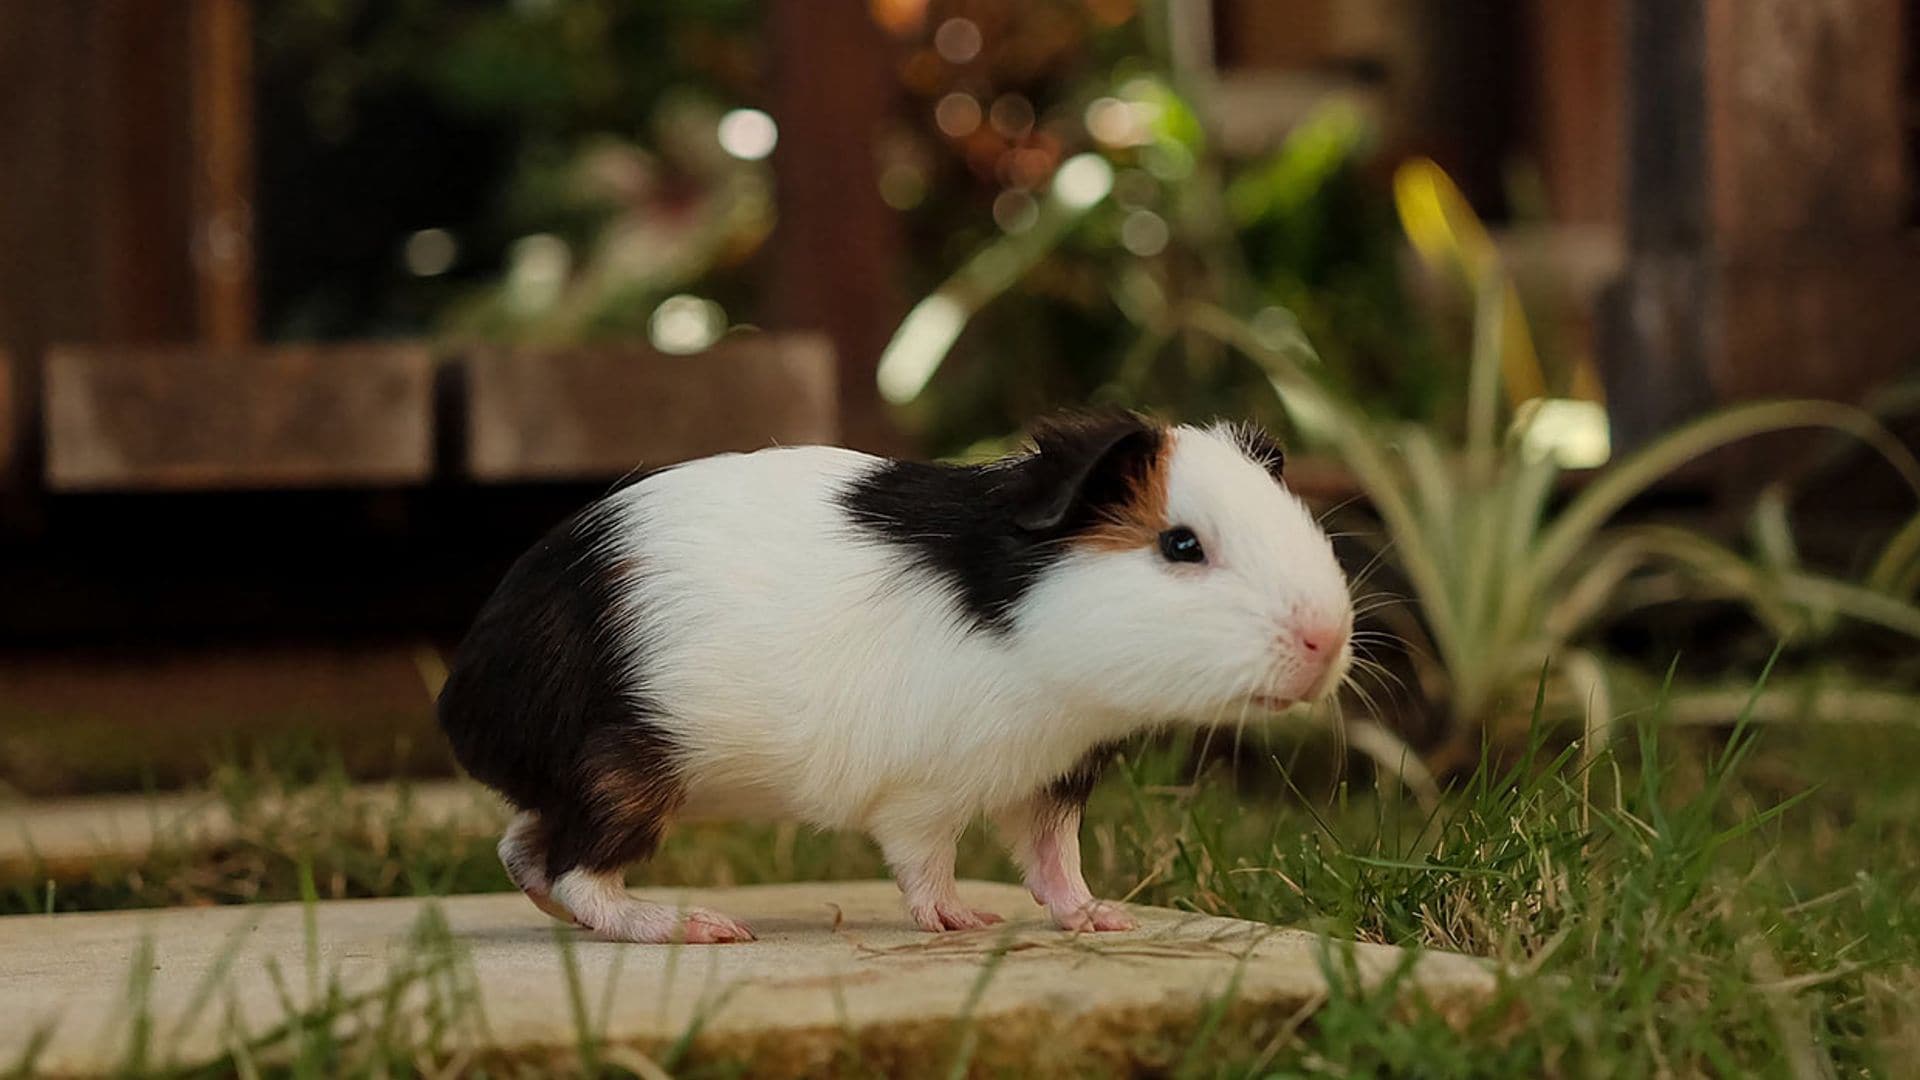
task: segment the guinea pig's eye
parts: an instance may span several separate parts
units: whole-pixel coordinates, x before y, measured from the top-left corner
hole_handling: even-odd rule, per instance
[[[1191,529],[1184,526],[1178,526],[1162,531],[1158,539],[1159,550],[1163,557],[1170,562],[1179,563],[1199,563],[1205,561],[1205,554],[1199,539]]]

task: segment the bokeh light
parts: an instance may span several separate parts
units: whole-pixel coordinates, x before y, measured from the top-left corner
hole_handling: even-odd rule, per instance
[[[521,315],[537,315],[550,309],[560,298],[571,270],[572,252],[566,241],[552,234],[541,233],[527,236],[516,241],[509,250],[505,295],[506,304]]]
[[[920,205],[925,199],[927,192],[927,178],[919,168],[906,163],[895,163],[883,168],[878,181],[881,197],[888,206],[896,210],[910,210]]]
[[[778,137],[777,125],[770,115],[757,109],[743,108],[730,111],[720,119],[717,130],[718,139],[723,149],[735,158],[748,161],[762,160],[771,154],[777,145]]]
[[[1083,153],[1066,160],[1055,174],[1052,190],[1054,199],[1071,209],[1084,209],[1092,206],[1108,196],[1113,184],[1113,171],[1111,165],[1100,155],[1093,153]]]
[[[982,119],[982,112],[979,101],[969,94],[957,91],[943,96],[935,106],[935,121],[942,133],[952,138],[964,138],[978,129]]]
[[[717,302],[690,295],[682,294],[669,297],[656,308],[649,321],[649,339],[654,348],[664,353],[683,355],[701,352],[719,340],[726,328],[726,314]]]
[[[983,38],[979,25],[967,18],[957,17],[945,20],[936,31],[934,38],[935,49],[943,59],[952,64],[964,64],[976,58],[982,50]]]
[[[1149,210],[1140,209],[1130,212],[1123,221],[1120,234],[1123,246],[1134,255],[1145,257],[1157,255],[1165,249],[1170,239],[1170,229],[1164,218]]]
[[[419,277],[434,277],[445,273],[453,267],[458,257],[458,244],[452,233],[442,228],[430,228],[414,232],[408,238],[403,249],[403,261],[409,273]]]

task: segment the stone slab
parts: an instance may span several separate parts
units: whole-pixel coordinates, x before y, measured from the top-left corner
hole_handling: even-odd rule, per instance
[[[445,920],[440,949],[457,957],[453,984],[476,988],[479,1014],[454,1025],[475,1054],[552,1061],[580,1044],[566,970],[573,964],[589,1020],[603,1045],[654,1056],[690,1030],[695,1054],[743,1061],[749,1076],[815,1075],[855,1048],[865,1064],[899,1076],[922,1073],[947,1061],[962,1034],[974,1041],[974,1071],[1083,1071],[1089,1059],[1132,1071],[1154,1044],[1181,1046],[1231,986],[1237,1025],[1295,1021],[1329,994],[1326,964],[1373,985],[1413,961],[1400,984],[1454,1016],[1492,995],[1497,978],[1486,964],[1463,956],[1354,944],[1350,959],[1315,934],[1153,908],[1136,908],[1142,929],[1124,934],[1072,936],[1045,926],[1022,888],[963,882],[965,900],[1009,916],[1007,927],[935,936],[911,929],[892,883],[874,881],[775,885],[722,890],[642,890],[657,900],[716,907],[751,923],[759,941],[727,946],[641,946],[597,941],[548,920],[517,894],[457,897],[439,901],[392,899],[256,906],[0,918],[0,1068],[38,1037],[42,1070],[69,1073],[103,1072],[122,1060],[130,979],[148,979],[154,1064],[203,1062],[226,1046],[221,1029],[261,1033],[285,1015],[266,963],[276,962],[295,1004],[331,981],[348,994],[380,987],[394,969],[433,951],[412,934],[430,908]],[[185,1023],[198,987],[208,979],[227,987],[198,1018]]]
[[[228,804],[214,794],[200,792],[0,802],[0,881],[28,876],[59,881],[84,878],[97,863],[136,863],[160,845],[191,850],[217,847],[239,833]],[[497,829],[503,817],[497,800],[475,785],[451,780],[398,786],[389,784],[363,785],[343,795],[357,806],[398,808],[404,797],[409,820],[435,824],[471,821],[476,832]],[[291,808],[267,799],[257,808],[261,814],[274,814]],[[329,793],[314,789],[293,798],[321,799]]]
[[[433,468],[433,358],[429,346],[367,344],[208,350],[191,347],[55,347],[47,353],[43,387],[47,481],[55,490],[168,490],[409,485],[426,481]]]
[[[818,336],[765,334],[728,340],[694,356],[666,356],[639,344],[546,348],[480,348],[464,359],[467,413],[466,468],[472,478],[489,482],[598,479],[726,451],[748,451],[779,444],[833,443],[839,435],[834,351]]]

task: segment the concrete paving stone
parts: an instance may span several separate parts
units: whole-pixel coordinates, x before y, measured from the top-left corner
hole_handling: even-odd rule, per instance
[[[965,901],[1009,916],[1007,927],[934,936],[912,929],[890,881],[793,884],[710,890],[640,890],[655,900],[716,908],[750,922],[759,941],[725,946],[643,946],[600,941],[546,919],[518,894],[353,901],[0,918],[0,1071],[39,1038],[41,1070],[82,1074],[106,1071],[125,1060],[131,980],[150,977],[151,1063],[209,1061],[238,1035],[264,1033],[288,1015],[269,964],[277,964],[295,1008],[328,982],[351,994],[390,986],[395,972],[428,956],[448,957],[459,977],[434,985],[475,987],[481,1025],[471,1012],[452,1038],[479,1055],[537,1062],[561,1059],[579,1046],[577,1016],[566,972],[570,958],[594,1029],[610,1052],[655,1055],[691,1030],[693,1053],[743,1062],[753,1076],[813,1076],[854,1054],[866,1068],[909,1076],[948,1062],[964,1040],[976,1071],[1082,1072],[1090,1061],[1115,1069],[1140,1067],[1180,1048],[1230,987],[1232,1004],[1224,1030],[1235,1035],[1279,1031],[1329,995],[1328,970],[1354,972],[1365,986],[1397,975],[1396,992],[1416,994],[1451,1017],[1464,1014],[1494,994],[1497,976],[1484,962],[1454,954],[1333,943],[1310,933],[1153,908],[1134,908],[1142,928],[1130,933],[1074,936],[1050,928],[1023,889],[1003,884],[963,883]],[[436,911],[446,931],[424,939],[417,928]],[[422,981],[406,997],[415,1009],[432,999]],[[222,986],[210,999],[196,988]]]
[[[189,850],[217,846],[237,836],[240,828],[226,802],[214,794],[201,792],[0,802],[0,881],[30,875],[61,880],[84,878],[97,862],[134,863],[162,845]],[[502,817],[497,800],[474,785],[455,781],[434,781],[401,787],[389,784],[357,786],[339,794],[342,800],[378,813],[382,807],[398,807],[402,798],[408,800],[408,820],[429,825],[471,821],[477,832],[496,830]],[[268,797],[252,809],[265,818],[294,807],[288,800]],[[310,800],[331,797],[331,793],[315,789],[300,792],[292,798]]]

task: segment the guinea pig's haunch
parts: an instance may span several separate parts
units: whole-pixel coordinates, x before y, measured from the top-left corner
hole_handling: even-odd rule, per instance
[[[1222,723],[1330,693],[1346,676],[1352,615],[1345,578],[1321,529],[1281,480],[1279,450],[1252,429],[1165,427],[1129,413],[1109,413],[1039,425],[1030,450],[981,466],[901,462],[820,446],[711,457],[657,472],[596,502],[546,536],[510,570],[464,641],[438,705],[441,722],[461,763],[520,810],[499,847],[510,876],[542,910],[612,938],[642,942],[750,940],[750,930],[722,914],[645,903],[624,891],[623,868],[652,854],[669,820],[694,817],[781,818],[869,832],[880,845],[916,923],[929,930],[976,928],[998,918],[962,905],[954,887],[955,842],[978,816],[994,821],[1036,899],[1064,929],[1126,930],[1132,919],[1090,895],[1080,869],[1078,831],[1083,806],[1112,743],[1166,722]]]

